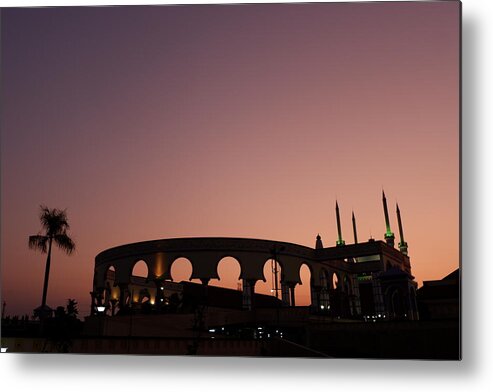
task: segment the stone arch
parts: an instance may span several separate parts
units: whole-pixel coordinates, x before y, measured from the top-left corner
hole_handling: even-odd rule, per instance
[[[338,292],[340,306],[339,315],[345,317],[351,316],[352,312],[352,287],[351,276],[345,272],[341,274],[341,280],[339,283],[339,294]]]
[[[135,261],[132,267],[131,274],[132,276],[141,277],[147,279],[149,278],[150,270],[148,263],[144,260],[142,259],[138,259],[140,260]]]
[[[386,289],[385,294],[385,300],[387,307],[388,312],[391,319],[396,319],[403,318],[405,313],[405,304],[402,291],[400,287],[396,285],[392,285]]]
[[[115,281],[116,273],[115,266],[112,264],[105,268],[104,275],[104,280],[106,281],[110,280]]]
[[[218,260],[216,268],[218,279],[212,279],[209,283],[210,285],[220,287],[232,289],[236,290],[241,287],[241,283],[242,267],[240,262],[237,257],[229,256],[225,256]]]
[[[130,305],[135,311],[142,312],[146,313],[151,311],[155,302],[155,290],[151,289],[148,287],[132,286],[131,295],[130,299],[131,303]]]
[[[270,295],[278,297],[280,300],[281,296],[281,284],[283,280],[283,267],[281,262],[276,259],[270,258],[264,261],[262,272],[262,280],[258,282],[255,287],[255,291],[262,294]],[[274,272],[277,268],[277,280],[274,279]],[[276,291],[276,281],[277,281],[277,293]]]
[[[112,275],[113,281],[117,280],[116,279],[116,273],[114,264],[110,264],[106,263],[95,267],[94,279],[93,282],[94,290],[103,290],[106,285],[106,280],[107,282],[109,276],[108,275]],[[108,270],[113,267],[112,273],[108,274]]]
[[[152,288],[154,285],[152,281],[153,276],[152,272],[151,265],[148,259],[140,258],[130,264],[131,270],[130,282],[126,288],[126,297],[124,301],[123,306],[129,305],[131,308],[140,309],[144,298],[148,298],[147,302],[155,296],[155,288]]]
[[[325,313],[329,312],[330,308],[330,299],[329,292],[331,288],[330,276],[329,271],[325,268],[320,269],[320,277],[319,275],[320,283],[320,288],[318,309],[321,313]]]
[[[109,308],[110,300],[113,299],[118,298],[119,291],[117,286],[115,286],[116,271],[114,265],[110,265],[105,268],[104,273],[104,289],[102,292],[102,299],[105,306]]]
[[[311,305],[312,300],[311,298],[312,294],[311,292],[313,277],[312,269],[307,263],[303,262],[300,267],[299,270],[300,279],[301,283],[296,285],[295,296],[295,300],[296,306],[307,306]]]
[[[284,262],[282,262],[277,258],[272,258],[272,257],[267,259],[264,263],[264,281],[269,281],[269,279],[271,275],[269,274],[266,275],[265,272],[266,265],[271,262],[271,266],[272,266],[277,263],[278,271],[278,275],[281,282],[284,281]]]
[[[193,272],[193,265],[190,259],[181,256],[175,258],[171,263],[169,268],[171,280],[175,282],[186,281],[191,281]]]
[[[146,303],[147,302],[151,303],[151,295],[148,289],[141,289],[139,293],[139,295],[138,302],[142,304]]]
[[[340,288],[341,281],[340,277],[338,273],[334,271],[333,273],[332,273],[330,285],[331,283],[331,289],[335,290]]]

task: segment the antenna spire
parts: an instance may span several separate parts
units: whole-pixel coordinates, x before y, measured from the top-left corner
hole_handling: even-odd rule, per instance
[[[401,252],[406,255],[408,254],[408,246],[406,242],[405,241],[403,232],[401,216],[399,207],[397,203],[396,204],[396,209],[398,221],[400,240],[400,241],[398,245]]]
[[[354,211],[352,211],[352,224],[353,228],[354,242],[356,245],[358,242],[357,235],[356,222],[355,218]]]
[[[345,241],[342,239],[342,235],[340,219],[338,203],[336,199],[336,218],[337,222],[338,238],[336,245],[339,246],[345,245]]]
[[[384,236],[385,240],[387,244],[393,247],[394,245],[394,239],[395,239],[394,235],[391,230],[390,225],[388,210],[387,206],[387,202],[384,190],[382,188],[382,200],[384,211],[385,220],[386,228],[386,232]]]

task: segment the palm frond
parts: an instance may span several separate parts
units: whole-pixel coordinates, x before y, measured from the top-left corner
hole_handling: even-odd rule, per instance
[[[48,236],[53,236],[64,233],[69,227],[68,221],[67,219],[66,210],[60,210],[55,208],[51,209],[41,204],[40,209],[40,221]]]
[[[34,236],[29,236],[28,246],[30,249],[39,250],[43,253],[47,253],[47,244],[49,237],[40,235],[32,235]]]
[[[53,238],[58,247],[70,255],[75,249],[75,244],[73,240],[64,232],[63,233],[55,235]]]

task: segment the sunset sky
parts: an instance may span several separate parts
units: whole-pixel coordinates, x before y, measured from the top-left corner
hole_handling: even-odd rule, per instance
[[[3,9],[1,17],[2,93],[1,140],[1,294],[9,315],[29,313],[40,304],[46,256],[28,249],[27,239],[39,231],[39,204],[66,209],[77,249],[72,257],[54,250],[47,303],[54,308],[75,297],[83,315],[88,314],[95,256],[104,249],[126,243],[172,237],[215,236],[263,238],[314,246],[319,232],[326,247],[336,245],[335,199],[339,202],[345,243],[352,243],[351,210],[356,214],[359,240],[383,239],[385,224],[381,201],[382,187],[388,198],[392,228],[399,242],[394,202],[399,202],[414,277],[421,286],[423,280],[440,279],[459,266],[459,2],[444,2],[112,7]]]

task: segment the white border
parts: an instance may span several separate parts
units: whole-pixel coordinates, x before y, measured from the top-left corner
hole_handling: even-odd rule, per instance
[[[487,222],[492,221],[493,189],[492,141],[493,129],[491,118],[493,101],[489,100],[492,89],[492,62],[493,24],[490,18],[493,8],[491,0],[463,0],[463,237],[463,362],[286,359],[167,357],[65,355],[0,354],[1,386],[2,390],[63,390],[82,391],[107,389],[119,391],[154,388],[158,390],[184,390],[193,389],[221,391],[250,391],[254,390],[291,391],[327,389],[341,391],[356,389],[414,391],[424,390],[451,391],[486,391],[493,385],[492,344],[493,327],[492,322],[491,284],[493,259],[489,256],[491,236]],[[167,1],[31,1],[1,0],[0,6],[124,5],[135,4],[165,4]],[[203,4],[209,1],[180,1],[181,4]],[[236,3],[218,0],[214,3]],[[252,4],[260,1],[244,1]]]

